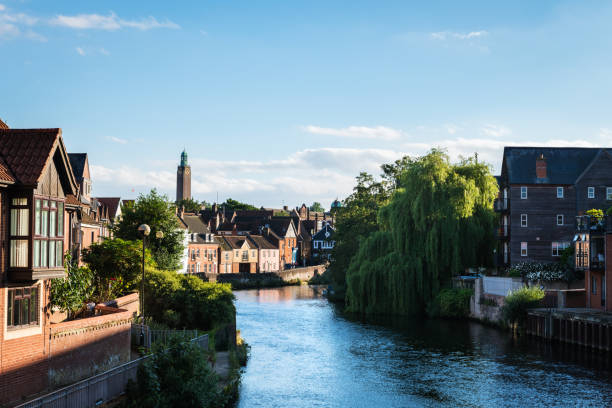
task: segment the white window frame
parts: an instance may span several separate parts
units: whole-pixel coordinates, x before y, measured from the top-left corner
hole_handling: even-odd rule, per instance
[[[587,198],[590,199],[594,199],[595,197],[595,188],[591,186],[590,185],[587,189]]]
[[[606,200],[611,201],[612,199],[612,187],[606,187]]]
[[[528,187],[524,186],[521,186],[520,189],[520,195],[521,199],[527,199],[528,197]]]
[[[557,187],[557,198],[564,198],[564,187]]]
[[[556,217],[556,224],[557,226],[561,226],[565,225],[564,222],[564,215],[562,214],[557,214]],[[560,223],[559,224],[559,219],[562,222]]]
[[[520,254],[521,252],[521,257],[527,257],[528,255],[528,243],[526,242],[521,242],[521,247]]]
[[[562,251],[567,248],[569,247],[569,242],[552,242],[551,245],[551,252],[553,257],[558,257],[560,256]]]
[[[526,214],[521,214],[520,217],[521,217],[520,221],[521,227],[528,227],[528,215]]]

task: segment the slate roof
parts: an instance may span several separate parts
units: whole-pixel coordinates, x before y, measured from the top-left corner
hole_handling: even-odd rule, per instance
[[[612,154],[612,149],[594,148],[569,148],[563,147],[559,148],[543,147],[505,147],[502,170],[502,177],[506,177],[509,184],[563,184],[570,185],[575,183],[578,178],[594,159],[600,151],[606,150]],[[546,159],[547,177],[543,179],[537,179],[535,170],[536,160],[542,155]]]
[[[53,157],[56,151],[56,147],[60,146],[66,164],[70,186],[74,189],[74,181],[70,167],[61,138],[61,129],[57,128],[51,129],[0,129],[0,172],[3,178],[26,185],[36,185],[47,165]]]
[[[262,249],[277,249],[278,251],[278,246],[273,245],[273,244],[264,237],[260,235],[249,235],[248,238],[254,243],[257,248]]]
[[[87,157],[87,153],[69,153],[70,163],[74,174],[76,178],[79,183],[83,180],[83,175],[85,164]]]
[[[120,205],[121,200],[120,197],[97,197],[96,199],[100,202],[105,206],[107,207],[110,216],[113,217],[117,214],[117,211]]]
[[[186,224],[187,228],[190,233],[203,234],[211,233],[209,228],[207,224],[201,219],[199,215],[193,214],[184,213],[182,220]]]
[[[224,236],[222,237],[231,248],[236,249],[240,249],[247,238],[246,236]]]
[[[324,241],[332,238],[335,231],[332,227],[326,224],[325,224],[322,229],[315,234],[312,238],[313,241],[317,240],[320,241]],[[326,237],[325,234],[328,230],[330,233],[330,237]]]
[[[279,237],[285,237],[286,234],[292,222],[292,217],[273,217],[269,222],[270,229],[276,233]]]

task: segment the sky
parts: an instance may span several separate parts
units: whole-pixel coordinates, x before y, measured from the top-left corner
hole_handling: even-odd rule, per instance
[[[131,198],[155,188],[175,198],[176,170],[182,149],[186,149],[192,169],[192,195],[197,200],[222,201],[229,197],[264,207],[296,206],[319,201],[326,207],[336,198],[344,198],[351,192],[355,178],[362,170],[378,175],[380,165],[407,155],[420,156],[434,147],[446,148],[452,160],[477,153],[498,173],[504,145],[581,146],[610,146],[612,142],[612,3],[604,1],[405,1],[188,1],[86,1],[0,0],[0,117],[12,128],[61,127],[68,152],[86,152],[89,156],[94,195]]]

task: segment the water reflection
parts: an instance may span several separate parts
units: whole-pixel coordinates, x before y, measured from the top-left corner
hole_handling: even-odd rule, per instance
[[[302,286],[237,292],[238,326],[252,347],[251,359],[245,373],[241,390],[240,407],[379,407],[456,406],[605,406],[612,405],[610,359],[602,354],[525,339],[515,339],[493,328],[470,322],[437,321],[413,319],[380,319],[365,321],[347,315],[321,297],[321,289]]]

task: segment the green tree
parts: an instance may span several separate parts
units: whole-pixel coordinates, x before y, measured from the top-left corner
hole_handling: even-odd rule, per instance
[[[221,324],[233,321],[235,315],[234,298],[230,284],[224,284],[212,282],[205,282],[194,275],[182,275],[169,271],[162,271],[151,268],[147,268],[145,275],[145,313],[155,321],[177,329],[186,327],[196,329],[209,330]]]
[[[240,202],[231,198],[228,198],[225,202],[221,204],[221,208],[222,207],[229,211],[248,210],[258,210],[258,208],[252,205],[245,203]]]
[[[201,347],[194,343],[173,341],[169,347],[163,350],[157,350],[151,359],[141,364],[138,369],[137,382],[129,380],[126,392],[126,397],[123,407],[130,408],[203,408],[224,406],[226,396],[219,390],[217,377],[208,364],[208,357],[206,353]]]
[[[158,266],[163,269],[176,270],[180,268],[181,257],[184,249],[183,241],[184,233],[179,227],[179,222],[175,212],[174,204],[170,203],[166,195],[160,195],[154,188],[148,195],[141,194],[136,201],[133,206],[124,206],[122,210],[122,217],[116,224],[114,228],[115,237],[130,241],[142,240],[142,235],[138,230],[139,225],[148,224],[152,231],[147,239],[147,246],[151,251],[153,258]],[[163,238],[157,239],[155,234],[159,231],[163,232]]]
[[[93,273],[97,296],[101,302],[112,299],[136,288],[142,269],[142,241],[126,241],[120,238],[116,238],[111,240],[106,240],[100,243],[94,243],[88,248],[83,250],[82,259],[89,267]],[[153,262],[150,251],[148,249],[145,254],[145,260],[146,264],[152,266]]]
[[[72,318],[85,308],[85,304],[91,297],[94,291],[93,280],[93,274],[88,267],[79,267],[72,263],[70,257],[66,255],[65,262],[66,277],[51,280],[50,296],[49,302],[51,307],[57,307],[60,311],[68,314],[68,319]]]
[[[321,204],[322,203],[317,202],[313,202],[309,209],[310,211],[319,212],[325,212],[325,210]]]
[[[177,208],[183,207],[186,212],[194,213],[198,213],[201,210],[202,206],[208,206],[208,205],[205,201],[199,202],[198,201],[193,199],[194,198],[190,198],[186,199],[178,200],[175,204]]]
[[[441,288],[448,287],[453,276],[462,272],[467,267],[492,265],[495,240],[493,236],[496,219],[491,206],[497,193],[497,185],[488,165],[479,162],[474,158],[464,159],[453,165],[443,151],[435,149],[425,156],[404,161],[396,166],[402,168],[397,189],[388,203],[380,208],[374,230],[360,245],[356,256],[351,257],[346,277],[347,288],[346,299],[348,310],[362,313],[413,314],[423,313],[426,307],[437,295]]]
[[[356,254],[359,247],[359,242],[378,229],[377,218],[378,209],[388,201],[389,193],[381,182],[376,181],[372,175],[363,172],[356,178],[357,184],[351,195],[344,200],[344,205],[337,210],[335,223],[336,231],[336,245],[332,253],[332,259],[329,269],[336,291],[342,292],[345,285],[345,276],[351,260]]]

